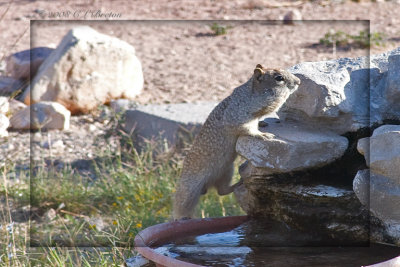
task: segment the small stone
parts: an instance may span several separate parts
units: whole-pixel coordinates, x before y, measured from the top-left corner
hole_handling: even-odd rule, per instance
[[[33,134],[32,137],[32,141],[36,142],[40,142],[42,138],[42,136],[41,132],[37,132]]]
[[[35,130],[42,129],[42,130],[57,129],[65,130],[69,128],[70,118],[70,112],[65,107],[58,103],[54,102],[40,102],[27,107],[15,113],[10,119],[11,125],[13,129],[31,129]]]
[[[289,11],[284,15],[283,20],[284,24],[291,25],[293,25],[301,22],[302,20],[302,16],[299,10],[295,9]]]
[[[24,104],[24,103],[14,99],[10,99],[8,103],[9,103],[9,112],[12,114],[16,113],[18,111],[23,109],[27,107],[28,106]]]
[[[6,63],[3,59],[3,61],[0,61],[0,72],[2,75],[5,71],[6,67]]]
[[[368,137],[364,138],[362,138],[358,140],[357,147],[358,152],[363,155],[365,156],[369,154],[370,140],[370,138]],[[369,164],[369,157],[367,160],[367,164]]]
[[[55,210],[51,208],[51,209],[48,210],[44,215],[44,217],[47,222],[51,222],[52,221],[56,218],[57,214]]]
[[[374,173],[379,174],[392,179],[400,185],[400,125],[384,125],[374,130],[373,135],[369,138],[359,139],[357,147],[358,151],[365,157],[367,164]]]
[[[7,128],[9,127],[10,123],[9,119],[3,114],[0,113],[0,137],[7,137],[8,135]]]
[[[89,131],[92,132],[96,131],[97,127],[95,125],[91,124],[89,126]]]
[[[118,99],[110,101],[110,106],[112,110],[116,113],[119,113],[129,109],[135,109],[137,106],[138,105],[134,102],[130,100],[126,99]]]
[[[148,260],[140,255],[130,258],[126,259],[125,262],[127,267],[138,267],[145,266],[145,265],[149,264],[149,260]]]
[[[7,97],[1,97],[0,95],[0,113],[2,114],[6,114],[9,110],[9,102]]]
[[[43,145],[43,148],[48,149],[53,149],[60,150],[64,148],[65,146],[62,140],[57,140],[53,142],[46,141]]]

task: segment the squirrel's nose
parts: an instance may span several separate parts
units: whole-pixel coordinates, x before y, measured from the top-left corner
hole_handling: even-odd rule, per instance
[[[293,82],[292,82],[289,84],[288,85],[290,89],[295,89],[299,84],[300,86],[301,80],[299,78],[293,75]]]
[[[296,75],[294,80],[296,85],[300,85],[301,81],[298,77],[296,77]]]

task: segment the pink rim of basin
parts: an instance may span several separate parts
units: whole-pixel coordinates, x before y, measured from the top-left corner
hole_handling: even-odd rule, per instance
[[[151,247],[156,247],[176,239],[190,235],[200,235],[208,233],[217,233],[231,230],[248,220],[248,216],[227,216],[229,217],[212,218],[198,219],[182,220],[155,225],[147,228],[138,233],[134,241],[136,250],[144,257],[156,263],[157,266],[176,267],[190,267],[201,266],[165,256],[155,252]]]
[[[155,225],[147,228],[138,233],[134,241],[136,250],[144,257],[156,263],[156,266],[163,267],[199,267],[200,265],[190,263],[165,256],[156,252],[150,247],[157,247],[176,239],[190,235],[200,235],[208,233],[215,233],[229,231],[235,228],[249,219],[249,216],[227,216],[229,217],[212,218],[198,219],[182,220]],[[390,260],[365,267],[400,267],[400,256]]]

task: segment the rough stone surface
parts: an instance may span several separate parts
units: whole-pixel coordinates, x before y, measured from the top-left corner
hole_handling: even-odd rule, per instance
[[[359,140],[358,147],[359,152],[365,156],[367,164],[373,172],[390,178],[398,184],[400,185],[400,125],[383,125],[375,130],[370,138],[364,138]]]
[[[138,267],[147,266],[145,265],[149,264],[149,260],[145,258],[140,255],[139,255],[137,256],[136,256],[129,258],[125,260],[125,263],[127,267]]]
[[[12,54],[8,59],[7,62],[6,72],[12,77],[16,79],[29,79],[32,74],[32,78],[36,73],[38,69],[43,62],[51,53],[54,49],[46,47],[37,47],[32,49],[31,49]]]
[[[211,111],[218,104],[214,102],[204,102],[206,103],[188,104],[176,104],[140,106],[134,110],[127,110],[126,112],[124,130],[129,133],[134,132],[137,136],[149,139],[156,137],[166,138],[171,144],[175,144],[180,134],[194,133],[199,130]]]
[[[43,130],[58,129],[64,130],[69,128],[70,115],[71,113],[65,107],[58,103],[54,102],[39,102],[25,108],[17,112],[11,117],[10,121],[12,129],[39,129]]]
[[[8,135],[7,128],[8,128],[10,124],[9,120],[5,115],[0,113],[0,137],[7,137]]]
[[[28,89],[24,92],[23,99],[26,104],[36,103],[42,101],[54,101],[63,105],[74,114],[89,111],[95,108],[100,104],[107,103],[112,99],[123,98],[132,99],[141,92],[143,85],[143,76],[141,64],[135,54],[135,49],[127,43],[118,39],[99,33],[87,26],[81,26],[73,29],[66,35],[53,53],[43,63]]]
[[[16,112],[25,108],[27,106],[24,103],[14,99],[9,99],[8,104],[9,102],[9,113],[12,114],[16,113]]]
[[[53,149],[60,150],[64,149],[65,146],[62,140],[58,140],[52,141],[53,140],[48,140],[43,143],[42,147],[46,149]]]
[[[11,77],[1,76],[0,79],[0,96],[6,96],[10,95],[14,92],[19,89],[21,89],[24,87],[25,83],[24,81],[15,79]]]
[[[255,176],[244,180],[244,184],[236,188],[234,192],[241,206],[247,214],[259,218],[268,218],[286,223],[288,228],[299,231],[311,234],[314,245],[351,245],[360,244],[368,242],[368,234],[369,226],[368,213],[360,204],[351,188],[343,188],[320,184],[312,185],[313,184],[305,185],[297,183],[292,180],[283,181],[279,178],[270,178]]]
[[[367,169],[358,172],[353,182],[353,189],[361,203],[365,206],[377,217],[384,222],[384,224],[389,235],[396,240],[395,242],[400,246],[400,232],[394,232],[395,225],[400,225],[400,184],[393,182],[393,180],[379,174],[376,174]]]
[[[388,100],[389,104],[387,108],[387,113],[391,114],[390,109],[394,109],[398,112],[400,112],[400,73],[399,75],[400,67],[400,54],[395,54],[397,55],[391,55],[388,59],[389,63],[389,67],[387,77],[387,84],[385,92],[385,96]]]
[[[369,57],[354,58],[342,58],[335,60],[316,62],[305,62],[294,66],[289,70],[303,80],[297,91],[290,96],[278,114],[284,120],[292,120],[332,130],[340,134],[356,131],[361,128],[369,126],[374,123],[380,123],[385,119],[395,119],[400,120],[400,102],[393,100],[399,98],[399,80],[398,71],[400,67],[400,48],[387,53]]]
[[[270,123],[266,128],[262,128],[275,136],[269,140],[246,136],[239,137],[236,147],[237,152],[251,162],[253,166],[264,169],[264,174],[273,173],[281,173],[295,171],[325,165],[342,156],[347,148],[348,144],[347,138],[338,135],[332,132],[318,130],[304,127],[298,124],[288,123]]]

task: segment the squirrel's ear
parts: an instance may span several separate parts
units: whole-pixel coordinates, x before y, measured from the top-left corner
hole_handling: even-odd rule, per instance
[[[256,68],[264,69],[264,68],[261,64],[257,64]]]
[[[259,79],[263,74],[265,74],[265,73],[262,66],[259,63],[256,67],[256,69],[254,71],[254,75],[253,75],[256,80],[260,80]]]

